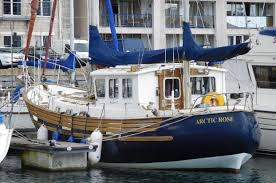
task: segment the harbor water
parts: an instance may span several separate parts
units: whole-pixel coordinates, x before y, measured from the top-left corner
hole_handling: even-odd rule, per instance
[[[129,169],[105,168],[90,169],[81,171],[51,172],[40,171],[21,167],[21,163],[20,154],[16,152],[10,152],[9,154],[0,165],[0,183],[26,183],[35,182],[39,183],[50,182],[60,183],[83,182],[97,182],[101,183],[108,182],[119,182],[117,183],[132,182],[134,183],[139,182],[187,182],[191,183],[195,182],[230,183],[276,183],[276,158],[255,156],[246,163],[242,168],[240,173],[236,174],[231,173],[215,172],[191,171],[176,171]],[[12,121],[16,128],[17,129],[28,129],[34,127],[28,114],[14,114],[12,117]]]
[[[162,182],[175,182],[204,183],[206,182],[215,183],[276,183],[276,176],[275,172],[276,168],[276,159],[260,157],[255,157],[252,159],[244,166],[239,174],[216,172],[200,172],[178,171],[143,170],[137,169],[108,169],[106,168],[67,172],[48,172],[26,169],[21,167],[20,157],[14,155],[10,155],[0,164],[0,183],[32,183],[30,182],[38,183],[50,182],[59,183],[87,182],[100,183],[110,182],[123,183],[130,183],[147,182],[151,183]]]

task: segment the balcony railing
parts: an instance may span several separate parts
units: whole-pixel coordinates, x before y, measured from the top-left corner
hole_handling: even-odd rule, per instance
[[[232,28],[236,29],[243,28],[255,28],[268,27],[273,26],[273,17],[271,16],[227,16],[227,28]]]
[[[115,14],[114,17],[115,26],[120,27],[152,27],[152,15],[150,14]],[[101,15],[100,21],[100,25],[104,27],[110,26],[109,25],[109,19],[108,15]]]
[[[190,24],[192,28],[212,28],[216,27],[214,25],[214,16],[210,16],[210,15],[208,16],[190,16]]]
[[[169,15],[167,16],[166,17],[166,28],[178,28],[182,27],[183,17],[180,15]]]

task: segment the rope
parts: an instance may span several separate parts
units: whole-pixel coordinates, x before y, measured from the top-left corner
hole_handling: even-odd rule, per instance
[[[115,136],[120,136],[117,138],[107,138],[102,141],[108,141],[120,139],[120,138],[124,138],[138,135],[151,131],[151,129],[147,129],[147,130],[140,132],[135,133],[123,136],[122,135],[122,134],[126,134],[132,132],[130,131],[134,131],[133,130],[126,132],[114,135]],[[193,116],[187,116],[187,117],[179,119],[179,120],[166,124],[163,125],[155,129],[158,129],[172,125],[183,121],[184,120],[189,118]],[[152,125],[148,125],[151,126],[156,124],[150,124]],[[137,129],[142,129],[146,127],[141,128],[143,127]],[[168,119],[171,120],[172,120],[172,118]],[[178,118],[181,117],[180,115]],[[135,130],[137,130],[136,128]]]
[[[124,132],[123,133],[115,134],[105,139],[104,141],[110,140],[114,140],[114,138],[112,137],[120,136],[120,137],[125,134],[132,133],[130,132],[135,132],[137,130],[142,129],[153,126],[154,125],[163,123],[173,120],[173,119],[181,118],[180,120],[178,120],[174,122],[166,124],[157,128],[155,129],[157,129],[170,125],[174,124],[190,117],[192,116],[182,115],[181,115],[176,117],[175,117],[164,120],[163,121],[152,124],[141,126],[143,127],[135,128],[135,129]],[[136,132],[138,133],[131,134],[131,136],[141,134],[149,131],[151,130],[146,130],[142,132]],[[180,117],[183,117],[184,116],[188,116],[186,118],[182,118]],[[128,134],[127,136],[129,136]],[[125,135],[124,137],[126,137]],[[116,138],[115,139],[116,141]]]

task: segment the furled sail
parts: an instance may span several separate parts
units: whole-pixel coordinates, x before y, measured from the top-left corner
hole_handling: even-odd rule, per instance
[[[276,37],[276,28],[266,28],[262,30],[259,32],[261,35],[264,35],[269,36]]]
[[[251,43],[249,42],[239,44],[235,45],[221,47],[213,48],[204,48],[200,46],[194,41],[189,24],[184,22],[183,25],[183,31],[184,29],[183,38],[183,46],[185,54],[185,58],[186,60],[205,61],[207,62],[218,61],[226,60],[234,57],[248,53],[251,49]]]
[[[102,40],[99,34],[97,27],[93,26],[90,26],[89,57],[91,58],[90,63],[105,66],[111,66],[131,64],[143,64],[162,63],[169,62],[173,60],[184,60],[207,61],[205,62],[213,61],[224,60],[232,58],[236,56],[241,55],[247,53],[251,49],[249,43],[244,43],[236,45],[216,48],[203,48],[196,43],[193,38],[191,32],[189,24],[184,22],[183,25],[183,47],[170,48],[166,49],[153,50],[149,51],[125,52],[120,52],[114,49],[108,47]]]
[[[159,63],[164,63],[165,61],[169,61],[173,60],[173,53],[175,57],[176,59],[178,54],[182,59],[183,52],[182,47],[178,48],[163,49],[157,50],[147,51],[125,52],[120,52],[107,46],[107,44],[103,42],[99,34],[97,27],[93,26],[90,26],[89,51],[89,57],[91,58],[90,63],[105,66],[111,66],[131,64],[136,64],[140,63],[144,64]],[[165,58],[166,55],[166,60]]]

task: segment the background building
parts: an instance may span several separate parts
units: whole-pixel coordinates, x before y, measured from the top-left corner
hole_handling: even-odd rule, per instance
[[[115,20],[117,33],[119,38],[141,38],[144,42],[145,46],[149,48],[156,49],[175,46],[182,45],[182,29],[181,22],[188,19],[192,27],[192,31],[197,41],[203,45],[208,46],[220,46],[230,44],[236,44],[245,41],[251,35],[256,33],[257,29],[268,26],[276,26],[276,0],[189,0],[112,0],[112,4]],[[88,29],[83,29],[90,24],[97,25],[101,34],[105,40],[111,39],[107,13],[105,7],[105,0],[75,0],[75,35],[77,38],[88,39]]]
[[[11,47],[11,35],[14,35],[14,47],[18,47],[20,48],[24,47],[27,39],[28,25],[30,19],[31,13],[31,0],[0,0],[0,47]],[[52,7],[52,0],[40,0],[40,3],[37,17],[34,28],[32,41],[31,46],[43,46],[44,42],[48,35],[50,22],[50,18]],[[53,35],[52,33],[53,39],[69,39],[70,31],[70,27],[69,16],[70,12],[68,0],[59,0],[58,2],[55,21],[54,22]]]
[[[137,38],[142,39],[146,48],[155,49],[182,45],[182,21],[187,20],[190,22],[195,39],[201,44],[205,46],[220,46],[230,44],[236,44],[245,41],[250,35],[255,34],[258,28],[276,25],[276,0],[173,0],[112,0],[112,5],[115,18],[116,29],[119,39],[124,38]],[[11,47],[11,36],[15,31],[14,42],[14,47],[24,47],[28,29],[28,24],[30,17],[30,4],[31,0],[0,0],[0,47]],[[102,36],[106,40],[110,40],[111,36],[105,4],[105,0],[74,0],[74,27],[75,39],[88,39],[88,24],[97,25]],[[52,4],[52,0],[40,0],[40,5],[33,33],[32,45],[42,46],[48,34]],[[53,40],[69,40],[70,36],[70,0],[59,0],[55,19],[54,23]]]

